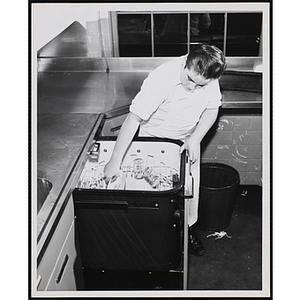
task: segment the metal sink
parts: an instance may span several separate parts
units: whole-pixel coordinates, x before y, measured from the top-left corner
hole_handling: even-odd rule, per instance
[[[49,193],[52,187],[52,183],[48,180],[43,178],[38,178],[37,181],[37,211],[39,212]]]

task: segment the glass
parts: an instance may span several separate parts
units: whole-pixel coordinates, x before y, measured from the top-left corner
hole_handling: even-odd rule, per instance
[[[216,46],[223,51],[224,45],[224,13],[208,13],[199,12],[195,13],[190,13],[190,44],[193,45],[200,43],[205,43]]]
[[[187,52],[187,13],[175,13],[173,14],[154,14],[154,56],[176,56],[185,55]]]
[[[260,42],[261,38],[262,20],[262,13],[228,13],[227,28],[226,56],[260,56],[261,52]]]
[[[118,26],[119,47],[119,51],[120,57],[147,57],[152,56],[151,49],[151,14],[119,14],[117,18]]]
[[[141,158],[137,158],[133,160],[133,164],[134,174],[135,179],[142,179],[143,177],[144,168],[143,165],[143,160]]]

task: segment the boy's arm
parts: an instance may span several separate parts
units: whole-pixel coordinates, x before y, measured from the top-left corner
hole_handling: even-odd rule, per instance
[[[206,109],[202,114],[196,127],[194,131],[189,138],[181,147],[180,151],[181,153],[184,149],[188,149],[190,159],[193,164],[199,157],[200,153],[200,144],[202,140],[206,134],[212,126],[216,120],[218,115],[218,108],[214,108],[216,109]]]
[[[130,112],[122,125],[121,129],[118,135],[112,155],[110,161],[106,165],[104,169],[104,174],[108,182],[114,175],[119,175],[120,167],[123,157],[133,138],[139,126],[142,119],[136,115]]]

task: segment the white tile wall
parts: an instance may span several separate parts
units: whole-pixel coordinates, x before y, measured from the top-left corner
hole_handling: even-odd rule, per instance
[[[224,163],[233,167],[240,173],[241,184],[255,184],[262,185],[262,116],[258,115],[230,116],[221,116],[217,124],[203,141],[202,146],[202,163],[209,162],[217,162]]]

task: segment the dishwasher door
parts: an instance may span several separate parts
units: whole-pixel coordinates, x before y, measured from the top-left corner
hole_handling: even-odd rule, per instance
[[[176,200],[157,197],[150,199],[144,200],[142,195],[134,197],[132,195],[129,200],[111,199],[110,197],[100,196],[93,200],[88,199],[83,194],[81,199],[76,196],[75,204],[76,226],[79,240],[82,263],[84,268],[105,270],[125,270],[166,271],[175,269],[180,265],[182,248],[181,243],[181,226],[179,216],[180,203]]]

